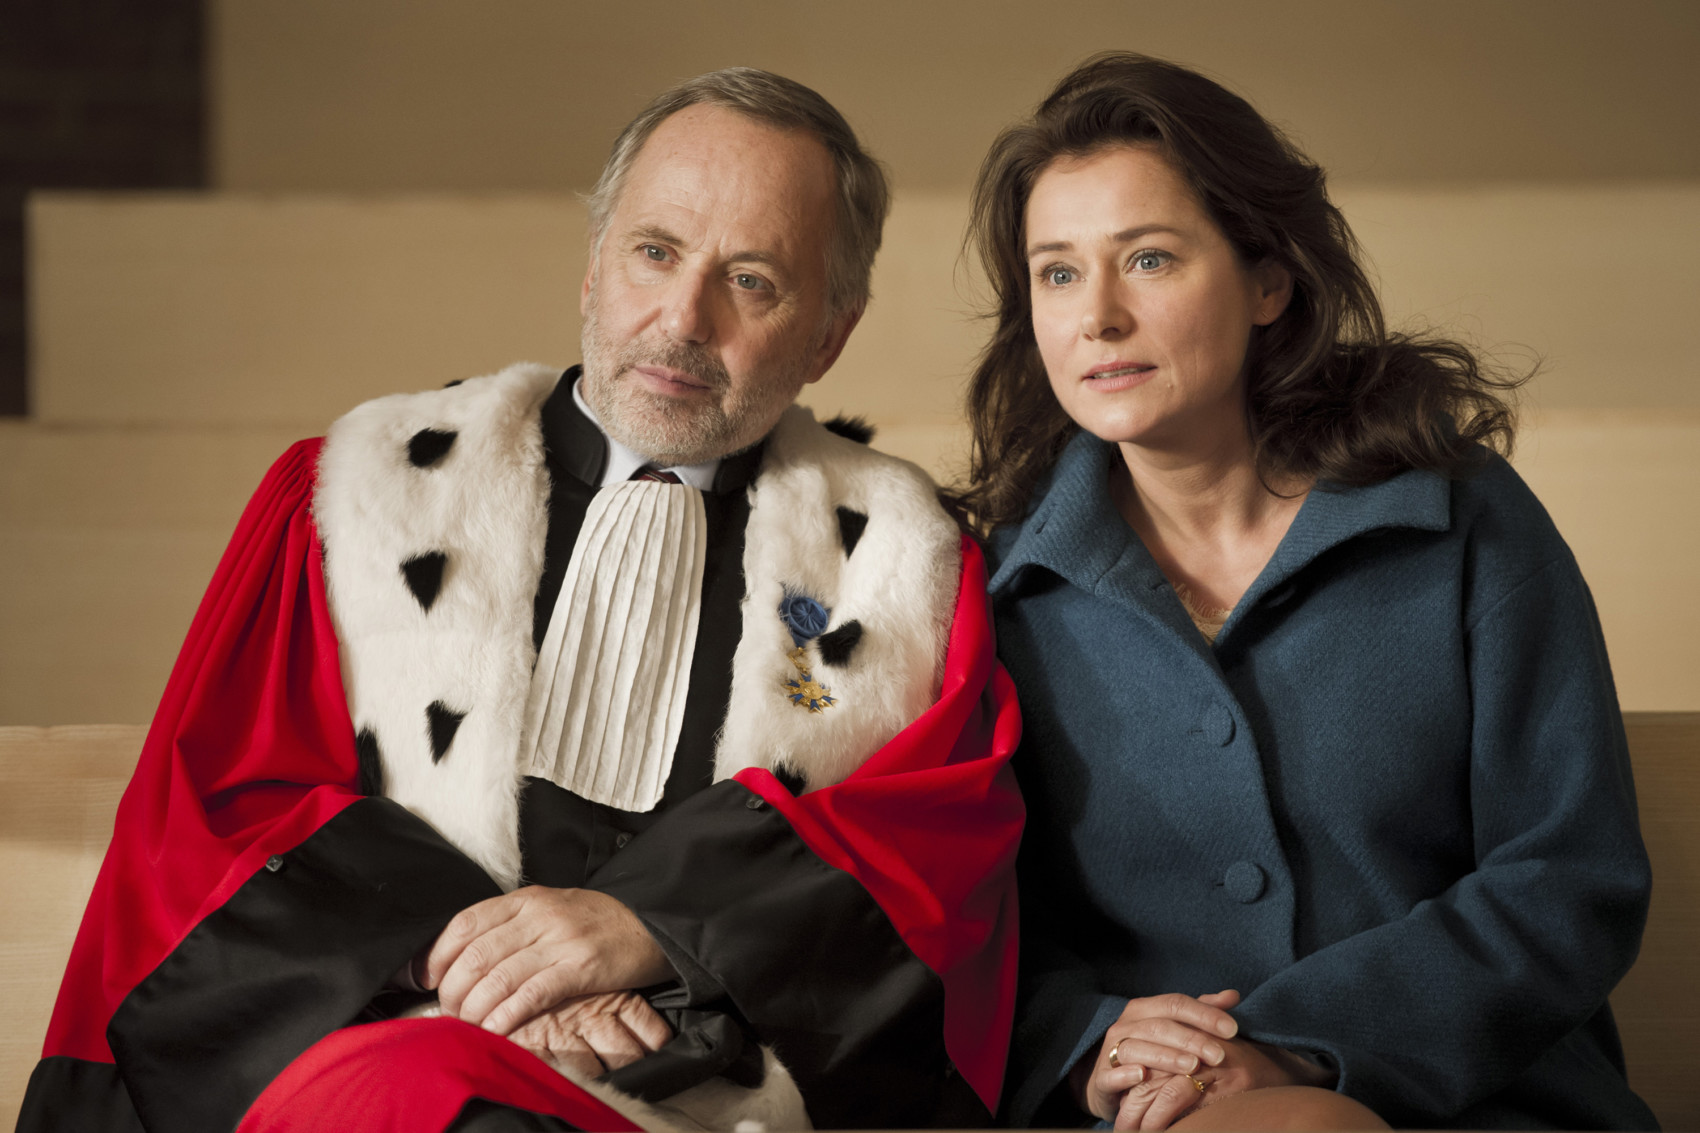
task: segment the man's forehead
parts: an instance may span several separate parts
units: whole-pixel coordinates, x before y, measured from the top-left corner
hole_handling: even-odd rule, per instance
[[[805,131],[779,129],[730,109],[698,104],[675,113],[660,123],[631,163],[611,225],[623,234],[659,228],[692,245],[709,245],[722,254],[753,252],[768,255],[800,254],[823,246],[833,220],[835,172],[830,154],[819,139]]]

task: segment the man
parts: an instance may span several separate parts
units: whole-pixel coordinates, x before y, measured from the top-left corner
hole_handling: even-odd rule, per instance
[[[556,1071],[607,1076],[619,1094],[721,1120],[792,1120],[766,1104],[792,1087],[816,1126],[969,1124],[995,1108],[1011,1011],[1013,891],[1008,870],[1022,815],[1004,764],[1018,728],[1008,681],[991,658],[980,562],[915,469],[819,427],[792,399],[832,365],[861,313],[887,202],[883,179],[840,116],[812,90],[744,68],[700,77],[660,96],[621,136],[592,200],[581,375],[522,365],[444,390],[372,401],[278,461],[250,505],[191,630],[123,804],[21,1119],[20,1129],[625,1129],[621,1117]],[[438,993],[443,1018],[392,1019],[421,987]]]

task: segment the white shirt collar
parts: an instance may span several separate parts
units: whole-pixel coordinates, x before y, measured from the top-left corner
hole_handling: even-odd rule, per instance
[[[607,457],[600,487],[627,481],[641,468],[653,463],[650,459],[631,450],[609,435],[594,412],[581,395],[582,379],[573,386],[572,395],[577,407],[602,433],[607,445]],[[721,460],[717,459],[698,464],[664,466],[662,470],[673,472],[685,484],[704,492],[711,492]]]

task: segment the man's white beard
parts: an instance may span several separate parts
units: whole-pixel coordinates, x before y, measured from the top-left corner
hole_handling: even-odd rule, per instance
[[[813,347],[776,362],[765,372],[751,377],[740,391],[734,391],[729,373],[707,348],[687,343],[636,340],[617,346],[603,340],[598,315],[599,300],[593,287],[586,309],[581,335],[583,395],[608,435],[629,449],[663,466],[698,464],[738,453],[761,441],[801,390]],[[686,403],[646,391],[630,375],[634,366],[655,364],[686,372],[709,384],[713,397]]]

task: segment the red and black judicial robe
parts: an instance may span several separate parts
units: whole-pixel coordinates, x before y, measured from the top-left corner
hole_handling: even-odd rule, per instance
[[[19,1130],[506,1129],[631,1129],[631,1124],[510,1042],[452,1019],[386,1020],[387,981],[461,909],[500,891],[480,868],[402,806],[362,789],[361,759],[347,705],[311,506],[320,441],[303,442],[281,457],[253,497],[196,615],[126,792],[20,1118]],[[1020,730],[1012,687],[993,654],[980,551],[963,539],[961,584],[937,702],[841,783],[797,795],[764,769],[710,784],[712,734],[727,693],[708,674],[728,661],[745,506],[734,461],[725,489],[708,501],[711,550],[686,725],[662,805],[644,816],[611,810],[534,779],[521,800],[527,881],[593,887],[623,900],[649,926],[683,975],[654,999],[674,1020],[727,1019],[781,1055],[819,1127],[961,1125],[987,1120],[999,1094],[1013,998],[1015,898],[1010,870],[1023,812],[1005,763]],[[542,417],[551,484],[548,541],[535,621],[540,637],[590,493],[593,439],[566,396],[551,396]]]

